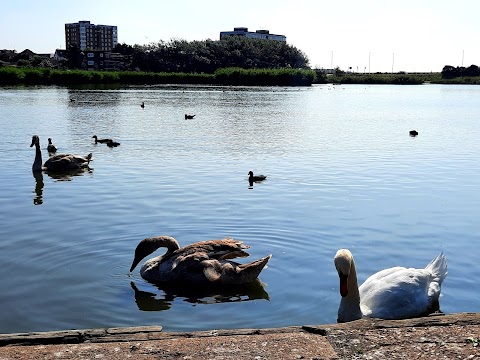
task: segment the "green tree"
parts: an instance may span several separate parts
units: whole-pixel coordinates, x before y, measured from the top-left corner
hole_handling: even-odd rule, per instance
[[[66,51],[66,66],[71,69],[78,69],[82,68],[82,66],[84,59],[84,55],[76,45],[71,45]]]

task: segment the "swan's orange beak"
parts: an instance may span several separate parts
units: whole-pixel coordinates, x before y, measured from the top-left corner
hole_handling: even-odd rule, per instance
[[[348,277],[342,274],[339,274],[340,280],[340,293],[342,297],[346,297],[348,294]]]

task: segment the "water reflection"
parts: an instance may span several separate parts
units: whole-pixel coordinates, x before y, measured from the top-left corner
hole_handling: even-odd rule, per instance
[[[43,186],[44,188],[43,176],[42,172],[32,172],[35,179],[35,195],[33,201],[34,205],[39,205],[43,204]]]
[[[57,172],[45,171],[46,174],[53,179],[57,181],[72,181],[74,177],[79,176],[81,176],[87,173],[91,174],[92,172],[93,174],[93,168],[88,167],[86,168],[76,169],[68,171]]]
[[[48,176],[56,181],[72,181],[74,176],[81,176],[87,173],[93,173],[93,168],[84,168],[82,169],[73,170],[71,171],[58,173],[45,171]],[[43,205],[43,193],[44,185],[43,172],[32,172],[33,176],[35,180],[35,187],[34,192],[35,194],[33,200],[34,205]]]
[[[188,287],[156,285],[163,294],[157,294],[140,290],[137,287],[134,282],[131,282],[131,286],[134,291],[135,301],[139,309],[143,311],[160,311],[170,309],[175,298],[184,298],[184,300],[193,304],[210,304],[232,302],[239,302],[255,300],[269,300],[269,296],[264,287],[265,286],[258,278],[256,281],[246,284],[217,287]]]

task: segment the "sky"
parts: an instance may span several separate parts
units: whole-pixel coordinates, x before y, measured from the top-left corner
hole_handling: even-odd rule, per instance
[[[176,0],[172,1],[154,0],[88,0],[76,1],[54,0],[2,0],[0,8],[0,49],[22,51],[28,48],[36,53],[54,53],[57,48],[65,49],[64,24],[87,20],[96,25],[114,25],[118,27],[118,41],[129,45],[155,43],[162,40],[183,39],[188,41],[209,39],[218,40],[220,31],[229,31],[236,27],[247,27],[249,31],[264,30],[287,36],[287,43],[302,51],[309,59],[311,68],[339,68],[346,71],[363,72],[440,72],[445,65],[458,66],[480,65],[480,20],[480,1],[476,0],[304,0],[258,0],[224,1]]]

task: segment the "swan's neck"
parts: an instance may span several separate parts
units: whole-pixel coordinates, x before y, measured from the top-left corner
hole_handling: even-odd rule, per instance
[[[38,172],[42,171],[42,157],[41,152],[40,145],[38,142],[36,145],[35,143],[36,150],[36,154],[35,159],[32,166],[32,171],[34,172]]]
[[[338,313],[338,322],[346,322],[356,320],[362,318],[362,313],[360,307],[360,296],[358,288],[357,274],[354,260],[352,257],[351,264],[350,273],[348,277],[347,284],[348,293],[346,297],[342,297],[339,308]]]

